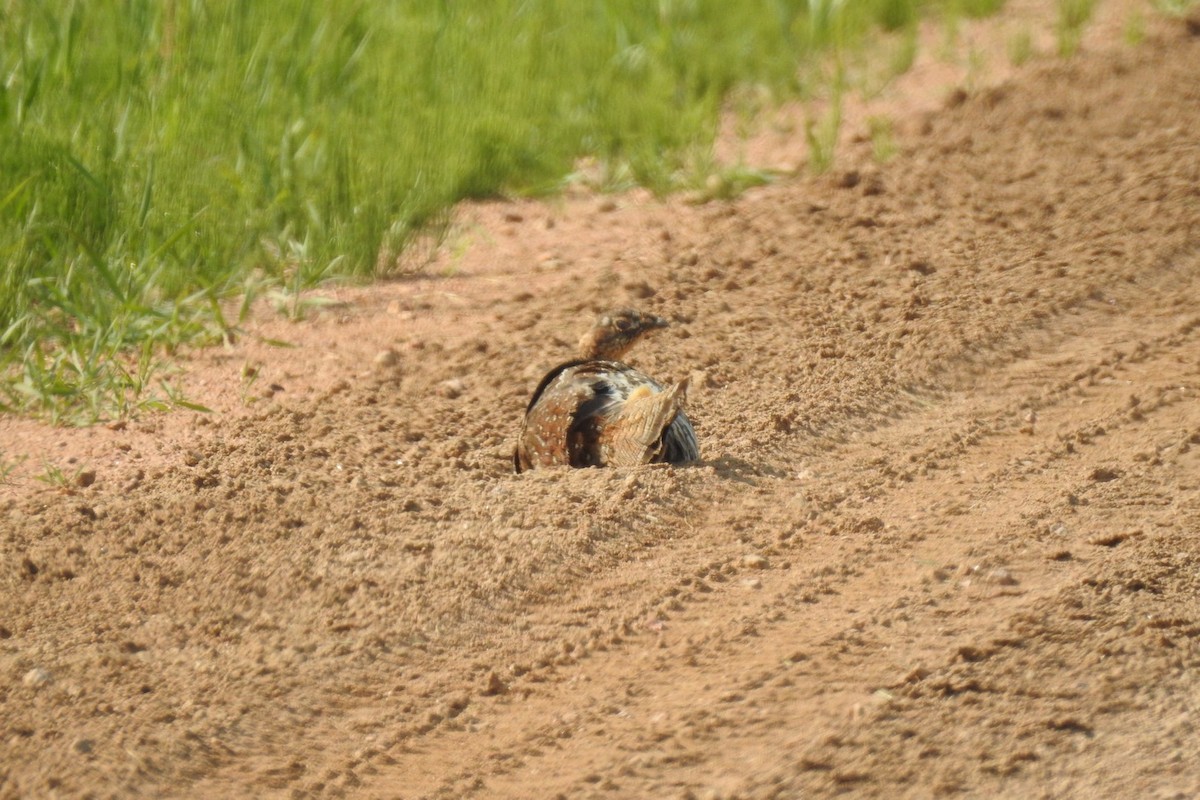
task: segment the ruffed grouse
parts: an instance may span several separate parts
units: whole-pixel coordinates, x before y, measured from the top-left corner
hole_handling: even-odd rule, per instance
[[[580,340],[581,358],[558,365],[541,380],[527,407],[514,455],[515,472],[553,465],[588,466],[631,466],[659,462],[682,463],[699,459],[699,449],[693,428],[683,410],[687,386],[687,379],[667,388],[619,359],[645,334],[668,326],[666,319],[627,308],[604,314]]]

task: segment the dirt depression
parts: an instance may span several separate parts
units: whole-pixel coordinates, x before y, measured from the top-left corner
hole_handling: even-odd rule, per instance
[[[853,150],[833,176],[789,179],[731,202],[700,206],[591,198],[465,208],[460,228],[420,279],[336,292],[339,303],[300,327],[264,314],[236,347],[192,355],[189,387],[219,414],[181,414],[77,432],[4,421],[6,452],[30,454],[29,468],[0,489],[0,796],[707,797],[914,796],[1190,797],[1200,795],[1200,166],[1200,39],[1179,23],[1142,45],[1029,68],[1004,85],[970,94],[915,122],[896,159],[880,167]],[[691,376],[690,408],[706,459],[692,467],[511,473],[511,443],[528,394],[600,309],[628,303],[668,316],[674,327],[630,355],[639,368],[667,380]],[[31,479],[42,461],[61,465],[74,484],[56,488]]]

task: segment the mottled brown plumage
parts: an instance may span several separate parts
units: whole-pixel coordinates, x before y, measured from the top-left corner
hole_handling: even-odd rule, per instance
[[[587,466],[630,466],[659,462],[682,463],[699,459],[699,451],[693,428],[683,410],[687,386],[686,380],[667,388],[620,360],[643,335],[668,326],[666,319],[627,308],[603,315],[580,340],[581,358],[558,365],[543,378],[529,402],[514,454],[515,471],[555,465]]]

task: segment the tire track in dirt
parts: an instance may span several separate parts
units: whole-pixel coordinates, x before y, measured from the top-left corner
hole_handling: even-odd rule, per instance
[[[1101,436],[1111,449],[1128,452],[1129,427],[1193,401],[1198,387],[1196,371],[1163,383],[1163,365],[1188,358],[1199,320],[1167,320],[1168,330],[1158,335],[1139,315],[1113,320],[1109,311],[1091,310],[1091,324],[1047,350],[1005,366],[992,380],[1004,390],[986,396],[975,385],[942,396],[929,408],[872,435],[886,440],[841,447],[820,463],[821,482],[838,486],[832,498],[801,503],[826,512],[768,550],[784,571],[753,571],[752,587],[741,582],[750,572],[732,556],[708,554],[710,565],[635,616],[658,632],[625,626],[643,645],[624,644],[565,668],[548,690],[521,699],[520,727],[541,716],[547,721],[530,734],[506,728],[503,710],[473,720],[476,732],[432,737],[383,773],[404,775],[402,785],[381,777],[374,786],[417,796],[520,796],[531,781],[572,794],[596,790],[657,797],[668,791],[732,790],[745,773],[773,770],[763,739],[772,729],[809,732],[775,753],[807,751],[798,773],[826,775],[825,790],[870,781],[823,752],[848,713],[855,720],[882,714],[900,689],[932,680],[921,660],[976,662],[1019,644],[1009,630],[1026,610],[1054,598],[1087,569],[1065,546],[1087,546],[1062,533],[1058,519],[1085,506],[1098,481],[1087,467],[1088,445]],[[775,512],[762,515],[759,528],[791,518],[794,487],[779,481],[756,505]],[[916,468],[896,481],[895,470],[870,454],[881,451],[897,453]],[[466,752],[477,753],[477,766],[445,778],[443,773]],[[712,603],[735,618],[715,632],[704,610]],[[806,574],[788,561],[799,550],[820,567]],[[1030,503],[1030,481],[1035,478],[1056,488]],[[805,721],[780,716],[778,709],[792,705],[805,709]],[[753,507],[717,521],[724,527],[741,516],[759,516]],[[423,793],[419,776],[430,760],[435,764]],[[1127,381],[1147,398],[1131,405]],[[1092,518],[1086,523],[1093,532],[1109,522]],[[1116,349],[1133,341],[1132,360]],[[1164,291],[1195,291],[1194,281]],[[431,755],[438,751],[455,754],[449,763]],[[634,692],[628,691],[630,671],[639,675]],[[490,748],[479,740],[520,743]],[[833,653],[815,664],[809,653]],[[907,631],[936,631],[923,640]],[[1195,275],[1195,258],[1181,272]],[[631,754],[613,761],[613,748]],[[680,663],[693,673],[680,679]]]
[[[913,467],[901,473],[879,459],[841,450],[831,458],[856,466],[850,473],[823,475],[820,483],[838,485],[833,494],[816,499],[806,498],[806,504],[835,512],[799,529],[822,528],[859,539],[866,533],[874,543],[870,548],[838,542],[811,555],[818,564],[858,562],[886,557],[877,551],[904,545],[901,536],[878,536],[884,524],[859,506],[846,510],[847,498],[878,494],[881,482],[897,487],[950,468],[945,462],[972,456],[990,466],[986,481],[1003,485],[1031,477],[1030,455],[1041,455],[1044,445],[1015,456],[1017,467],[996,469],[990,455],[976,451],[988,447],[990,438],[1018,436],[1030,409],[1041,410],[1044,426],[1047,409],[1077,395],[1081,385],[1107,379],[1105,368],[1122,360],[1112,354],[1106,344],[1094,340],[1087,327],[1084,334],[1059,348],[1073,356],[1067,360],[1052,354],[1013,364],[998,378],[1010,387],[1008,393],[984,404],[967,404],[973,391],[960,392],[953,398],[945,397],[931,410],[889,432],[912,443],[899,451],[911,453],[907,460]],[[714,587],[737,584],[738,559],[736,554],[710,552],[696,552],[693,563],[706,563],[694,578],[689,576],[643,606],[622,623],[618,640],[661,626],[665,632],[688,620],[694,604],[705,598],[725,609],[738,607],[739,601],[725,593],[714,591]],[[825,565],[814,574],[804,575],[767,609],[784,604],[804,608],[831,593],[859,595],[867,590],[844,586],[851,578],[860,576],[862,567],[832,571]],[[1139,335],[1142,343],[1133,350],[1146,358],[1186,337],[1195,326],[1193,321],[1182,326],[1182,332],[1173,332],[1157,340],[1147,336],[1146,327],[1107,330],[1112,342],[1134,341]],[[559,637],[565,654],[581,654],[594,650],[598,632],[592,631],[589,641]],[[652,560],[644,570],[622,571],[623,586],[645,585],[658,569]],[[764,520],[755,508],[743,508],[718,523],[725,530],[750,517],[771,527],[769,518]],[[711,637],[689,634],[685,657],[694,660],[697,652]],[[761,609],[744,617],[746,626],[755,627],[778,613]],[[964,405],[965,418],[952,423],[943,414],[942,405]],[[1088,420],[1079,431],[1058,435],[1087,440],[1100,425]],[[445,791],[452,795],[463,791],[479,776],[473,776]],[[950,503],[950,514],[963,514],[969,498]],[[989,577],[989,569],[979,573],[984,581],[1003,581],[1004,568],[994,568],[1002,577]],[[756,548],[776,555],[773,541],[756,542]],[[756,502],[758,507],[778,507],[779,499],[768,497]],[[878,442],[868,445],[866,452],[897,450]],[[1105,321],[1111,314],[1105,310],[1092,312],[1093,321]],[[562,631],[564,620],[542,622],[551,629]],[[539,675],[538,682],[569,680],[555,675]],[[814,644],[818,649],[836,645],[837,637]],[[456,744],[434,746],[457,754],[462,748]],[[790,540],[796,529],[794,522],[782,525]],[[535,738],[553,740],[558,735],[543,730]],[[729,647],[727,634],[716,637],[719,647]],[[792,489],[784,483],[773,494],[787,494]],[[1095,360],[1089,363],[1079,353],[1093,352]],[[677,547],[669,555],[667,561],[679,561]],[[559,664],[569,672],[574,656]],[[1049,361],[1059,368],[1050,372],[1043,367]],[[549,704],[556,709],[562,701],[556,696]],[[409,782],[414,776],[407,766],[403,771]],[[781,567],[801,572],[785,560]],[[926,493],[927,487],[922,480],[917,493]],[[496,757],[506,761],[514,756],[501,754]],[[693,529],[702,526],[693,519],[689,524]],[[735,625],[734,639],[739,638],[740,627]],[[527,700],[522,703],[524,711],[531,712]],[[1043,383],[1028,379],[1031,374],[1037,376]],[[1032,513],[1027,511],[1022,514],[1023,522]],[[929,465],[943,462],[931,471]],[[668,660],[679,654],[667,653]],[[1025,490],[1018,482],[1017,492]],[[931,416],[937,423],[928,423]]]
[[[516,643],[492,642],[491,652],[476,652],[478,661],[499,665],[509,658],[524,662],[510,688],[515,695],[538,694],[543,686],[571,679],[572,663],[590,663],[591,655],[661,627],[665,635],[687,619],[693,605],[706,602],[734,610],[758,593],[738,588],[740,580],[752,573],[739,562],[747,550],[767,553],[776,568],[800,576],[776,603],[806,610],[832,593],[855,595],[866,590],[851,582],[864,568],[830,567],[878,559],[892,547],[910,546],[897,534],[885,531],[867,498],[919,483],[918,493],[925,492],[926,481],[1000,436],[1040,442],[1018,432],[1032,407],[1042,411],[1038,428],[1048,423],[1047,409],[1077,392],[1081,385],[1112,379],[1108,371],[1122,361],[1106,343],[1092,338],[1090,331],[1107,327],[1111,342],[1143,342],[1130,350],[1148,357],[1191,331],[1167,334],[1161,342],[1148,335],[1149,328],[1116,317],[1125,327],[1111,330],[1112,313],[1106,304],[1094,303],[1086,321],[1075,320],[1072,326],[1083,331],[1060,348],[1069,358],[1052,354],[1009,363],[994,378],[1008,389],[980,404],[973,388],[923,397],[926,408],[886,429],[887,439],[837,448],[818,465],[806,460],[802,466],[811,473],[800,482],[806,493],[800,497],[792,481],[766,475],[754,478],[759,484],[753,504],[729,512],[719,511],[732,489],[722,489],[707,503],[714,520],[704,523],[688,518],[689,533],[665,549],[655,548],[613,574],[600,574],[562,610],[545,609],[536,616],[528,637]],[[367,752],[409,748],[460,750],[438,738],[441,727],[473,728],[489,700],[470,696],[470,707],[452,708],[456,692],[442,689],[423,705],[404,704],[389,712],[375,707],[364,715],[386,729],[398,722],[402,731],[363,749]],[[650,482],[650,496],[687,486],[686,471],[675,475],[610,476],[615,498],[642,480]],[[471,693],[477,682],[447,655],[426,664],[444,686],[462,685]],[[715,524],[717,531],[775,529],[780,540],[745,537],[742,545],[712,547],[727,536],[698,534],[696,528]],[[991,456],[976,458],[989,466],[987,480],[1002,483],[1029,477],[1024,451],[1015,468],[997,469]],[[368,756],[331,768],[324,780],[336,785],[337,776],[379,769]],[[691,651],[713,638],[721,648],[740,637],[740,622],[730,631],[692,635]],[[779,610],[764,611],[756,600],[749,602],[756,610],[738,610],[749,626],[757,626]],[[789,557],[798,545],[819,568],[806,575]],[[682,563],[684,575],[646,599],[646,587],[662,583],[662,575],[678,574]],[[828,543],[805,535],[813,530],[834,532],[840,537]],[[636,611],[621,607],[619,597],[641,595]],[[519,703],[524,720],[537,714],[528,697]],[[404,720],[432,715],[439,721],[411,725]],[[953,502],[947,514],[961,514],[968,501]],[[1096,425],[1088,421],[1077,435],[1085,439]],[[813,643],[814,648],[836,646],[836,638]],[[1164,294],[1181,291],[1178,282],[1165,285]],[[435,758],[432,769],[439,777],[445,765]],[[1026,338],[1046,340],[1045,332],[1035,331]],[[528,652],[529,637],[544,643]],[[650,541],[665,541],[656,533],[642,534]],[[415,771],[406,766],[402,774],[411,782]],[[901,454],[881,460],[880,451]],[[462,783],[446,792],[466,791]],[[390,714],[396,723],[379,723]],[[760,510],[775,508],[776,518]],[[551,707],[561,701],[552,694]]]
[[[723,646],[737,650],[743,616],[752,624],[764,615],[750,598],[756,593],[749,589],[740,597],[719,589],[736,586],[748,570],[739,566],[739,557],[748,549],[762,550],[779,569],[796,568],[791,559],[779,556],[777,543],[754,535],[756,530],[771,527],[762,510],[776,504],[772,496],[788,490],[779,488],[792,465],[804,470],[826,450],[843,456],[836,439],[860,426],[861,417],[842,415],[833,418],[822,443],[794,434],[788,438],[789,447],[799,445],[802,451],[791,456],[783,449],[772,450],[771,457],[778,466],[765,470],[749,468],[736,460],[714,466],[715,475],[729,481],[738,477],[758,485],[733,493],[730,487],[697,481],[694,475],[661,471],[630,478],[611,478],[612,496],[596,507],[591,480],[577,476],[555,476],[544,486],[534,481],[534,490],[545,490],[547,501],[575,483],[590,511],[601,511],[610,505],[649,503],[660,519],[642,519],[633,564],[601,570],[584,582],[576,582],[570,591],[560,590],[549,596],[565,598],[570,606],[565,612],[543,606],[531,616],[525,636],[489,638],[487,651],[476,656],[489,665],[517,664],[506,698],[522,697],[515,703],[513,725],[523,729],[538,716],[537,698],[546,687],[554,687],[576,675],[576,664],[590,664],[616,646],[618,666],[625,660],[622,642],[634,636],[634,642],[661,629],[665,641],[671,630],[683,625],[693,604],[718,598],[723,602],[714,606],[733,616],[732,630],[717,632],[712,648],[719,655]],[[945,428],[945,420],[936,416],[945,401],[945,385],[954,383],[948,377],[940,380],[936,391],[913,391],[895,396],[893,409],[871,419],[874,426],[885,422],[900,409],[927,408],[938,424],[919,427],[909,434],[914,443],[899,448],[898,464],[877,464],[865,454],[853,471],[842,468],[817,471],[813,495],[792,503],[791,509],[806,513],[813,507],[820,509],[814,520],[859,540],[873,536],[883,539],[884,545],[867,546],[860,541],[837,543],[805,554],[822,566],[804,583],[805,591],[797,596],[793,588],[788,602],[805,608],[838,596],[867,591],[861,569],[831,566],[856,563],[869,555],[880,556],[888,546],[896,546],[895,534],[877,530],[875,520],[882,518],[863,509],[868,505],[844,486],[862,482],[859,493],[879,492],[878,475],[885,474],[887,485],[902,486],[938,470],[940,460],[953,459],[956,449],[974,449],[976,441],[995,434],[993,429],[1010,432],[1019,429],[1030,411],[1036,411],[1045,388],[1036,373],[1045,366],[1037,363],[1028,371],[1017,370],[1010,380],[1024,390],[991,411],[972,409],[965,413],[958,441],[931,447],[928,439]],[[479,716],[490,701],[500,704],[508,701],[470,698],[470,705],[463,705],[444,689],[436,690],[428,702],[402,706],[402,713],[390,715],[404,730],[377,743],[385,761],[397,760],[401,768],[375,764],[372,758],[356,759],[334,766],[315,783],[307,777],[300,784],[325,790],[358,786],[360,782],[408,793],[423,785],[436,792],[451,764],[436,755],[439,750],[457,754],[480,745],[471,730],[480,727]],[[990,349],[974,357],[977,376],[1011,369],[1014,363],[1024,364],[1032,348],[1058,345],[1064,329],[1080,325],[1085,334],[1074,343],[1086,352],[1093,347],[1086,332],[1104,326],[1129,308],[1115,308],[1124,294],[1138,298],[1138,291],[1122,292],[1120,287],[1109,286],[1098,292],[1084,287],[1046,312],[1029,319],[1031,329],[1015,339],[1010,328],[990,344]],[[473,679],[453,659],[451,652],[425,661],[425,670],[441,674],[438,685],[471,687]],[[552,753],[564,730],[571,731],[572,722],[553,722],[536,733],[531,748]],[[853,652],[855,641],[863,639],[861,632],[852,634],[834,624],[826,638],[811,642],[813,648],[844,647]],[[739,504],[704,535],[703,525],[697,523],[694,512],[724,506],[737,494]],[[472,790],[487,770],[464,773],[439,791],[447,797]],[[739,546],[713,549],[712,538],[722,530],[747,540]],[[1107,355],[1089,364],[1085,360],[1081,370],[1097,380],[1105,380],[1104,371],[1112,366],[1101,363]],[[403,775],[403,784],[373,783],[366,776],[375,769],[386,775]],[[858,702],[864,701],[857,689],[834,692],[833,718],[845,707],[843,693],[849,691]],[[706,494],[700,503],[660,500],[685,495],[698,488]],[[1169,255],[1159,270],[1139,273],[1139,285],[1156,280],[1157,271],[1170,272]],[[662,576],[681,575],[672,586],[670,578],[666,589],[646,596],[646,587],[662,583]],[[389,728],[389,714],[367,711],[364,716],[375,719],[378,727]],[[552,690],[545,706],[549,710],[570,703]],[[522,757],[519,750],[507,753],[501,746],[498,760],[507,763]],[[789,517],[777,529],[796,538],[794,520]],[[877,453],[895,445],[888,439],[863,450]],[[546,778],[545,770],[532,777],[529,771],[514,773],[541,784]],[[621,600],[626,597],[637,598],[637,610],[622,609]],[[1085,321],[1071,320],[1071,315],[1090,303]],[[682,536],[663,535],[671,525],[681,526]],[[407,757],[391,752],[395,748],[416,750]],[[407,724],[405,719],[428,717],[430,722]],[[575,788],[594,789],[593,782],[582,780]],[[601,727],[610,720],[592,717],[593,725]],[[524,741],[519,730],[512,732],[512,741]],[[488,781],[484,790],[484,794],[498,790]],[[1029,591],[1030,579],[1024,576],[1023,591]],[[1170,290],[1170,276],[1161,278]],[[835,640],[838,635],[849,639],[848,643]],[[654,666],[652,656],[646,656],[649,666]],[[1018,303],[1013,309],[1027,314]],[[758,578],[767,586],[767,574]],[[806,702],[817,703],[819,698],[807,698]],[[548,503],[533,501],[538,508]],[[619,513],[611,521],[620,523]],[[822,488],[822,481],[834,488]],[[1015,297],[1010,289],[1005,297]],[[485,728],[479,736],[489,736]]]

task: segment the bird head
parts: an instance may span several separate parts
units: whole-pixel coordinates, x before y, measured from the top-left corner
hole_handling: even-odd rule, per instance
[[[668,320],[655,315],[643,313],[633,309],[620,309],[604,313],[591,329],[584,334],[579,343],[581,355],[585,358],[597,359],[618,360],[638,341],[648,333],[669,326]]]

